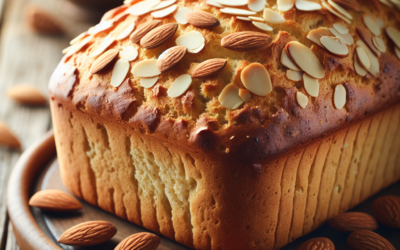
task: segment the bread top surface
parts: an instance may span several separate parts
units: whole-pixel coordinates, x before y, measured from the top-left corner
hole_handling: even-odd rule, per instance
[[[247,164],[259,164],[281,154],[327,135],[397,102],[399,98],[400,76],[400,62],[395,53],[395,44],[385,31],[388,26],[398,28],[400,16],[396,7],[389,7],[377,0],[355,2],[357,11],[343,3],[354,1],[337,1],[353,18],[349,24],[325,8],[326,2],[315,1],[323,5],[319,11],[300,11],[296,6],[285,12],[279,12],[286,22],[277,24],[267,23],[274,30],[264,31],[256,27],[252,22],[238,19],[236,15],[222,13],[221,8],[210,5],[203,1],[178,1],[174,3],[180,8],[184,7],[209,13],[219,21],[219,25],[207,28],[197,27],[191,24],[179,24],[176,32],[157,48],[145,49],[140,42],[132,43],[130,36],[114,41],[103,52],[113,49],[121,51],[128,46],[133,46],[138,52],[138,57],[129,63],[129,72],[118,87],[111,86],[113,70],[120,55],[99,72],[91,75],[91,70],[97,58],[92,55],[106,39],[115,38],[130,24],[134,21],[136,31],[151,20],[161,20],[156,28],[169,23],[177,23],[173,13],[163,18],[155,18],[149,13],[138,16],[128,14],[139,1],[134,1],[105,14],[100,24],[86,33],[72,46],[55,71],[49,85],[51,100],[93,115],[124,124],[128,127],[196,152],[203,152],[210,156],[229,161]],[[192,31],[200,32],[205,40],[204,47],[199,53],[186,53],[174,68],[160,74],[157,82],[152,88],[141,87],[140,78],[130,73],[137,63],[147,59],[158,59],[163,52],[176,45],[176,38]],[[324,69],[324,77],[319,80],[319,93],[316,98],[307,94],[302,80],[297,82],[288,79],[286,75],[288,68],[281,63],[282,51],[290,41],[296,41],[308,47],[317,58]],[[355,72],[354,66],[356,42],[361,39],[357,29],[366,27],[363,21],[364,15],[369,15],[383,25],[380,36],[388,49],[379,56],[379,71],[375,76],[368,72],[364,77]],[[235,109],[225,108],[218,100],[221,91],[230,83],[241,89],[246,89],[241,79],[242,70],[252,63],[259,63],[268,71],[273,90],[264,97],[251,93],[251,98]],[[332,28],[337,23],[343,24],[349,31],[355,42],[348,46],[348,56],[337,56],[306,38],[310,31],[320,27]],[[226,65],[215,75],[192,79],[190,87],[179,97],[170,97],[167,92],[173,81],[183,74],[192,75],[196,66],[207,60],[217,58],[226,59]],[[221,46],[221,40],[228,35],[245,30],[268,35],[271,41],[262,48],[237,51]],[[334,103],[335,88],[338,84],[344,86],[346,93],[346,102],[343,108],[337,109]],[[302,109],[296,98],[297,91],[305,94],[309,100],[307,106]],[[267,8],[277,11],[277,1],[267,1]],[[263,10],[253,16],[263,18]],[[236,8],[249,10],[247,5]]]

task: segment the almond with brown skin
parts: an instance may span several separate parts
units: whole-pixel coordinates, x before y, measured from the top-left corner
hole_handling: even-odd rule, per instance
[[[58,212],[69,212],[78,210],[82,208],[82,206],[77,199],[66,193],[62,191],[58,190],[43,190],[34,194],[29,201],[29,206],[37,207],[45,211]]]
[[[19,140],[14,134],[8,127],[8,126],[1,122],[0,123],[0,145],[15,149],[21,149],[21,144]]]
[[[246,31],[238,32],[232,33],[222,38],[221,42],[221,46],[228,49],[241,52],[244,51],[250,51],[263,49],[269,45],[272,41],[272,39],[269,35],[262,33],[258,32]]]
[[[184,46],[175,46],[163,52],[159,57],[157,63],[157,67],[160,72],[165,72],[169,70],[175,66],[186,54],[188,49]]]
[[[90,72],[92,75],[97,73],[103,69],[116,58],[119,52],[118,50],[114,49],[110,49],[102,54],[101,56],[96,59],[92,65]]]
[[[154,20],[145,23],[141,25],[131,34],[130,39],[132,42],[133,43],[139,43],[140,41],[143,37],[145,35],[159,25],[162,22],[159,20]]]
[[[104,221],[89,221],[87,222],[81,223],[71,228],[64,232],[58,240],[58,242],[63,244],[75,246],[93,246],[101,244],[109,240],[116,234],[117,230],[110,222]]]
[[[176,23],[168,23],[156,28],[152,30],[144,36],[142,38],[140,41],[140,45],[145,48],[148,49],[152,49],[160,46],[167,40],[174,35],[179,25]]]
[[[357,230],[350,234],[350,235],[347,240],[347,244],[351,247],[356,250],[367,250],[365,249],[374,250],[395,250],[394,246],[391,243],[381,236],[371,231],[367,230]]]
[[[34,31],[38,33],[47,34],[61,34],[65,31],[64,30],[60,23],[50,14],[46,11],[38,7],[34,6],[29,6],[26,10],[26,21],[30,28]]]
[[[149,233],[143,232],[144,233],[140,233],[134,234],[128,237],[118,244],[116,248],[113,250],[156,250],[159,245],[161,240],[157,235]]]
[[[371,208],[374,215],[376,217],[379,222],[388,227],[393,228],[400,228],[400,197],[392,195],[389,195],[378,198],[372,204]]]
[[[376,220],[371,216],[365,213],[359,212],[347,212],[338,215],[329,220],[329,225],[333,228],[339,231],[344,232],[352,232],[358,230],[369,230],[373,231],[377,229],[378,228],[378,224]]]
[[[6,94],[8,97],[21,104],[37,106],[42,106],[47,104],[47,100],[45,96],[35,87],[30,85],[25,84],[21,84],[13,87],[7,90]]]
[[[192,75],[193,78],[197,78],[211,76],[216,74],[224,68],[227,63],[227,59],[211,59],[203,62],[197,65],[194,69]]]
[[[319,237],[321,238],[314,238],[307,241],[302,244],[297,250],[334,250],[335,248],[335,247],[333,243],[330,239],[323,237]]]
[[[192,25],[197,27],[206,28],[218,26],[220,23],[218,19],[213,16],[213,15],[207,12],[198,10],[197,10],[186,13],[185,17],[187,22]]]

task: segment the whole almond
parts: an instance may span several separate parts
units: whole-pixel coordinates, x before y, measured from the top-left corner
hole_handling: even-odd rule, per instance
[[[119,52],[118,50],[114,49],[110,49],[102,54],[101,56],[96,59],[92,65],[90,72],[92,75],[97,73],[103,69],[116,58]]]
[[[213,16],[213,15],[207,12],[198,10],[197,10],[186,13],[185,17],[187,22],[192,25],[197,27],[206,28],[218,26],[220,23],[218,19]]]
[[[144,233],[140,233],[134,234],[121,241],[114,250],[156,250],[159,245],[161,240],[157,235],[149,233],[143,232]]]
[[[216,74],[224,68],[227,63],[227,59],[211,59],[203,62],[197,65],[194,69],[192,73],[192,78],[197,78],[211,76]]]
[[[33,31],[44,34],[60,34],[64,32],[63,28],[62,27],[58,21],[50,14],[46,11],[38,7],[34,6],[29,6],[26,10],[26,21],[29,26]]]
[[[141,25],[131,34],[130,39],[132,42],[133,43],[139,43],[143,36],[147,34],[148,32],[152,30],[160,24],[162,22],[159,20],[154,20],[145,23]]]
[[[47,104],[47,100],[45,96],[35,87],[30,85],[24,84],[19,84],[7,90],[6,94],[8,97],[21,104],[37,106],[42,106]]]
[[[371,206],[372,212],[379,222],[388,227],[393,228],[400,228],[400,197],[392,195],[388,195],[379,198],[374,201]]]
[[[175,46],[165,51],[160,55],[158,60],[157,63],[157,67],[160,72],[165,72],[169,70],[175,66],[186,54],[188,49],[184,46]]]
[[[89,221],[87,222],[81,223],[71,228],[64,232],[58,240],[58,242],[63,244],[75,246],[93,246],[101,244],[109,240],[116,234],[117,230],[110,222],[104,221]]]
[[[365,213],[359,212],[347,212],[338,215],[329,220],[329,225],[333,228],[339,231],[344,232],[352,232],[358,230],[369,230],[373,231],[377,229],[378,228],[378,224],[376,220],[371,216]]]
[[[176,23],[168,23],[156,28],[152,30],[144,36],[142,38],[140,41],[141,46],[147,49],[152,49],[160,46],[167,40],[174,35],[179,25]]]
[[[75,211],[83,208],[77,199],[62,191],[58,190],[43,190],[34,194],[29,201],[29,206],[37,207],[45,211],[58,212],[66,212]]]
[[[330,239],[323,237],[319,237],[321,238],[314,238],[307,241],[302,244],[297,250],[334,250],[335,248],[335,247],[333,243]]]
[[[21,144],[17,137],[11,131],[8,127],[8,126],[1,122],[0,123],[0,145],[15,149],[21,149]]]
[[[232,33],[222,38],[221,42],[221,46],[228,49],[235,51],[248,51],[264,49],[266,47],[271,43],[272,39],[269,35],[262,33],[258,32],[246,31],[240,32]]]
[[[395,250],[394,246],[391,243],[381,236],[371,231],[367,230],[357,230],[350,234],[350,235],[347,240],[347,244],[356,250],[367,250],[365,249],[374,250]]]

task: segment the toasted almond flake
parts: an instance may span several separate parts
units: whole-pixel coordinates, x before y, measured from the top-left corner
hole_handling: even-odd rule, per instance
[[[337,110],[338,109],[342,109],[344,106],[346,102],[346,90],[343,85],[340,84],[335,87],[334,98],[334,104]]]
[[[380,2],[389,7],[392,8],[394,7],[390,2],[389,0],[380,0]]]
[[[108,20],[106,21],[102,21],[98,24],[93,27],[90,28],[87,33],[90,35],[96,35],[104,31],[113,27],[114,21],[112,20]]]
[[[248,17],[236,16],[237,19],[244,21],[251,21],[253,20]]]
[[[136,59],[138,55],[138,52],[136,48],[132,46],[126,46],[128,47],[124,47],[124,48],[120,53],[121,58],[130,61],[132,61]]]
[[[174,81],[169,88],[167,92],[168,96],[172,97],[173,98],[181,96],[182,94],[186,92],[186,91],[190,86],[192,82],[192,80],[191,76],[187,74],[183,74],[174,80]]]
[[[65,57],[67,58],[74,54],[78,52],[84,47],[91,41],[92,41],[93,36],[89,36],[85,38],[84,38],[81,42],[74,44],[71,49],[69,49]]]
[[[304,87],[306,91],[310,96],[314,97],[318,97],[319,91],[319,83],[318,79],[316,79],[312,77],[307,74],[303,74],[303,79]]]
[[[72,45],[76,43],[88,35],[88,33],[86,32],[84,32],[82,33],[70,41],[70,45]]]
[[[175,66],[186,54],[187,52],[187,48],[183,46],[175,46],[168,49],[162,53],[159,57],[157,61],[157,67],[160,72],[165,72],[169,70]]]
[[[266,0],[248,0],[248,8],[253,11],[258,12],[262,11],[265,7],[266,3]]]
[[[359,74],[359,75],[364,77],[367,73],[368,71],[363,68],[360,63],[357,56],[357,53],[354,53],[354,58],[353,56],[354,64],[354,68],[357,74]]]
[[[312,11],[319,10],[321,9],[321,5],[318,3],[312,1],[302,0],[296,0],[295,4],[297,9],[299,10],[306,11]]]
[[[286,51],[286,49],[285,47],[282,51],[281,56],[281,63],[285,66],[292,70],[297,71],[301,71],[301,70],[292,60],[288,55]]]
[[[251,97],[251,95],[250,91],[249,91],[246,89],[239,89],[239,95],[243,102],[247,102]]]
[[[10,129],[7,125],[2,122],[0,122],[0,144],[10,148],[17,149],[21,149],[21,145],[20,141],[17,137]]]
[[[283,17],[278,13],[268,8],[265,8],[263,12],[263,17],[267,22],[275,24],[285,23],[285,18]]]
[[[137,63],[132,69],[131,73],[132,73],[134,77],[154,77],[160,75],[161,73],[157,68],[157,59],[146,59]]]
[[[322,37],[321,38],[321,43],[327,50],[336,55],[343,56],[344,56],[348,55],[349,51],[348,46],[340,41],[339,39],[335,37],[324,36]]]
[[[338,31],[341,34],[345,34],[349,32],[348,28],[344,25],[341,23],[334,23],[333,26],[337,32]]]
[[[356,29],[359,36],[362,40],[377,57],[380,57],[381,53],[375,46],[373,43],[373,36],[372,32],[368,29],[362,26],[358,26]]]
[[[389,0],[392,5],[393,5],[398,9],[400,9],[400,1],[398,0]]]
[[[371,40],[373,40],[373,43],[378,50],[384,53],[385,51],[386,53],[386,46],[382,38],[380,37],[375,37]]]
[[[188,50],[189,53],[197,53],[201,51],[205,46],[205,44],[204,42],[201,46],[195,49]]]
[[[175,4],[173,5],[172,5],[164,9],[152,12],[151,15],[155,18],[162,18],[167,16],[171,14],[175,11],[176,11],[176,10],[178,6]]]
[[[266,24],[267,23],[253,21],[253,23],[252,21],[253,25],[262,30],[267,31],[272,31],[273,29],[273,28]]]
[[[171,5],[176,3],[176,0],[164,0],[162,1],[158,4],[151,8],[151,11],[154,11],[162,9],[167,7]]]
[[[395,48],[395,53],[398,59],[400,60],[400,49],[396,47]]]
[[[244,6],[248,4],[248,0],[213,0],[223,5],[228,6]]]
[[[381,33],[380,27],[374,19],[374,18],[369,15],[363,15],[363,20],[364,24],[375,36],[379,36]]]
[[[308,97],[302,93],[301,92],[297,92],[296,94],[296,98],[297,102],[303,109],[306,108],[306,107],[308,103]]]
[[[135,22],[130,22],[132,23],[129,23],[121,33],[120,33],[116,39],[117,40],[121,40],[126,38],[134,31],[135,27]]]
[[[64,54],[69,53],[67,52],[73,48],[73,45],[70,46],[62,50],[62,54]]]
[[[227,7],[227,8],[220,9],[221,12],[226,14],[237,15],[249,16],[250,15],[256,15],[257,13],[255,12],[242,9],[235,8],[231,8]]]
[[[141,25],[134,31],[130,37],[131,42],[134,43],[139,43],[142,38],[149,32],[158,26],[161,22],[160,20],[154,20],[145,23]]]
[[[124,59],[119,59],[116,63],[113,69],[111,80],[111,83],[110,83],[113,87],[117,87],[121,85],[124,80],[125,79],[130,67],[129,61],[128,61]]]
[[[356,44],[364,49],[368,56],[368,59],[369,57],[371,64],[371,68],[367,71],[369,72],[374,76],[378,76],[378,75],[380,71],[379,61],[378,59],[372,52],[369,48],[362,40],[358,40],[356,43]]]
[[[94,61],[90,70],[91,75],[95,74],[100,71],[104,68],[116,58],[118,54],[118,50],[112,49],[110,49],[104,53]]]
[[[179,23],[183,25],[187,24],[188,23],[186,19],[186,14],[192,11],[190,8],[186,7],[181,7],[183,8],[179,8],[174,15],[175,20]]]
[[[242,98],[239,95],[239,88],[234,85],[234,84],[231,83],[225,86],[225,87],[220,94],[218,98],[218,100],[223,107],[230,109],[235,109],[240,106],[243,102]]]
[[[307,36],[308,39],[312,41],[318,45],[323,48],[323,46],[320,41],[321,37],[326,36],[332,36],[332,34],[328,28],[324,27],[321,27],[310,31]]]
[[[197,49],[202,46],[205,42],[205,40],[203,36],[200,32],[196,31],[191,31],[187,33],[178,37],[175,42],[179,46],[183,46],[187,47],[188,51],[190,52]]]
[[[214,27],[220,25],[220,21],[211,14],[207,12],[199,10],[196,10],[191,12],[187,13],[185,17],[187,22],[192,25],[197,27],[206,28]]]
[[[391,26],[386,28],[386,32],[389,37],[393,42],[396,46],[398,48],[400,48],[400,32],[399,30]]]
[[[278,11],[282,12],[286,12],[293,8],[294,4],[295,4],[295,0],[279,0],[277,1]]]
[[[349,19],[337,11],[327,3],[326,2],[322,2],[322,6],[326,8],[330,12],[334,15],[340,18],[344,21],[349,24],[351,24],[351,23],[350,19]]]
[[[130,14],[131,15],[138,16],[146,14],[150,12],[152,8],[159,4],[162,1],[158,0],[146,0],[137,3],[133,5],[127,10]]]
[[[211,76],[216,74],[222,70],[225,66],[227,64],[227,60],[225,59],[211,59],[203,62],[197,65],[194,69],[192,73],[192,77],[194,78],[198,78]]]
[[[263,65],[262,65],[258,63],[252,63],[244,68],[241,73],[241,80],[243,84],[246,88],[247,89],[253,93],[260,96],[265,96],[269,94],[272,90],[272,85],[269,73],[268,72]]]
[[[354,42],[354,40],[351,34],[349,33],[344,34],[340,34],[337,30],[333,28],[329,28],[329,29],[333,35],[340,39],[341,42],[348,45],[352,45]]]
[[[97,57],[103,53],[115,40],[115,39],[108,36],[104,38],[104,39],[98,47],[92,52],[90,56],[94,58]]]
[[[356,0],[333,0],[333,2],[334,2],[344,7],[344,8],[353,10],[357,12],[359,12],[361,10],[360,3]]]
[[[364,69],[369,70],[371,67],[371,62],[367,54],[363,48],[361,47],[357,47],[356,50],[357,57],[360,64]]]
[[[300,68],[308,74],[313,77],[319,79],[323,78],[325,74],[325,71],[318,59],[310,49],[304,45],[298,42],[293,41],[286,44],[286,51],[289,56],[296,64]]]
[[[265,22],[265,19],[259,17],[249,16],[248,19],[251,20],[261,22]]]
[[[154,86],[157,82],[159,78],[159,76],[155,76],[157,77],[147,78],[140,78],[140,83],[142,87],[146,88],[150,88]]]
[[[144,48],[149,49],[153,49],[159,47],[175,34],[179,26],[177,23],[167,23],[152,30],[144,36],[142,38],[140,41],[140,45]]]
[[[354,19],[353,18],[350,13],[349,13],[342,7],[333,1],[332,0],[328,0],[329,5],[336,9],[338,12],[350,20]]]
[[[289,70],[286,71],[286,77],[290,80],[297,82],[301,80],[303,76],[302,77],[303,73],[304,72],[298,71],[294,71],[289,69]]]
[[[206,1],[207,4],[215,7],[222,8],[223,6],[217,2],[212,0],[210,0]]]

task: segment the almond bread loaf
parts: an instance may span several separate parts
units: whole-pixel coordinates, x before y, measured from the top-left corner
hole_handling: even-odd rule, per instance
[[[64,57],[50,80],[49,89],[58,156],[63,182],[74,194],[92,204],[194,249],[278,249],[315,229],[332,217],[351,208],[400,178],[399,162],[400,138],[400,56],[399,5],[396,1],[316,0],[206,0],[193,1],[173,0],[134,0],[106,13],[99,24],[78,36],[64,52]]]

